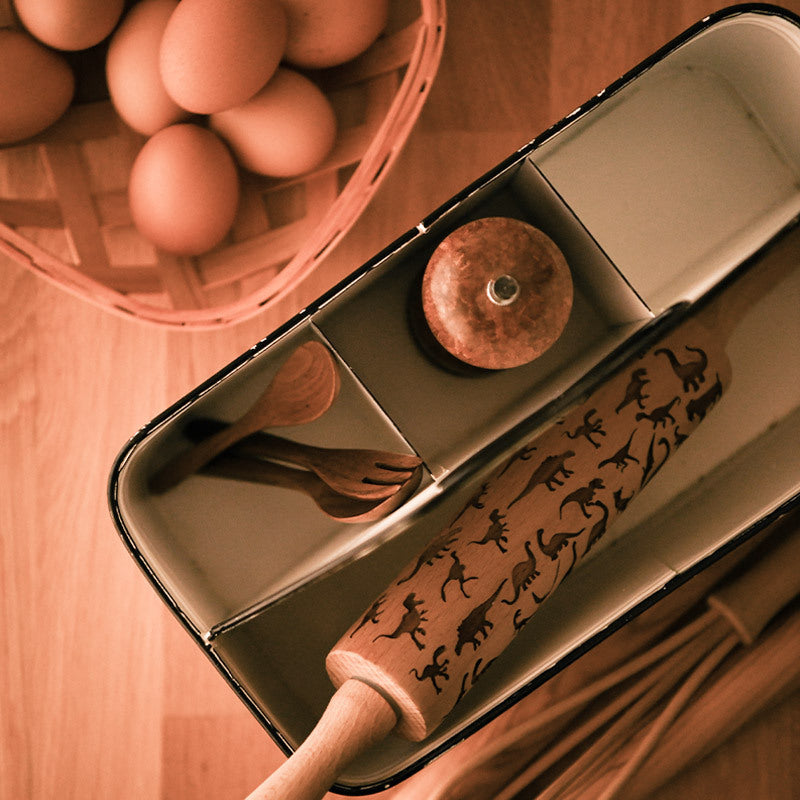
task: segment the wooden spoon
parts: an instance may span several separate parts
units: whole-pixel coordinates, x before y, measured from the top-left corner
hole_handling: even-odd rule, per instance
[[[287,358],[264,391],[250,408],[236,421],[168,461],[150,480],[150,490],[155,493],[163,493],[203,467],[217,455],[243,438],[263,428],[304,424],[319,418],[332,404],[339,390],[340,380],[334,359],[327,347],[320,342],[310,341],[300,346]]]
[[[357,523],[373,521],[389,514],[405,502],[418,489],[422,476],[422,468],[418,467],[410,478],[389,498],[378,500],[362,500],[342,495],[332,489],[312,472],[285,466],[268,461],[223,454],[215,459],[204,468],[203,472],[220,477],[259,483],[300,491],[309,496],[323,513],[334,519],[346,523]]]

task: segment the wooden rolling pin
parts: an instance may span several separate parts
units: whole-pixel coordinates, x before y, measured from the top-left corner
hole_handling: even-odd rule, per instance
[[[248,800],[308,800],[321,797],[347,763],[357,754],[393,731],[416,742],[427,737],[526,624],[539,606],[606,531],[611,522],[660,469],[672,453],[719,402],[732,375],[724,348],[734,327],[752,303],[800,262],[800,236],[793,234],[782,238],[751,268],[694,317],[685,321],[648,350],[634,357],[592,395],[515,454],[482,486],[480,492],[397,577],[342,637],[327,656],[326,668],[337,690],[317,727],[293,756],[249,796]]]

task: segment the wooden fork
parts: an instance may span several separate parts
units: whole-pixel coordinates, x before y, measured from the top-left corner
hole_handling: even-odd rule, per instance
[[[253,434],[241,440],[227,451],[230,455],[267,459],[292,464],[312,471],[331,488],[343,495],[363,500],[378,500],[386,498],[398,491],[412,476],[421,463],[421,459],[413,455],[368,449],[319,447],[300,443],[262,431]],[[200,418],[189,422],[185,430],[188,437],[196,441],[212,435],[224,427],[224,423],[206,418]]]
[[[314,473],[263,460],[224,454],[211,461],[201,472],[219,477],[268,485],[302,492],[311,498],[320,510],[328,516],[343,523],[361,523],[374,521],[386,516],[399,507],[417,490],[422,478],[422,467],[417,468],[410,479],[388,498],[376,500],[366,500],[349,497],[335,491],[317,477]]]

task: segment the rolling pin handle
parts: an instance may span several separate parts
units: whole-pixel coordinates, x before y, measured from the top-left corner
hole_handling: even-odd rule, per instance
[[[315,728],[290,759],[286,761],[249,795],[245,800],[321,800],[347,764],[357,755],[385,737],[397,724],[397,716],[392,707],[377,690],[360,680],[352,679],[347,681],[336,691]]]

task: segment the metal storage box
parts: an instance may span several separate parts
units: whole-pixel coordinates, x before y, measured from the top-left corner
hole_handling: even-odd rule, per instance
[[[333,691],[324,669],[326,652],[412,555],[465,505],[488,472],[564,409],[596,386],[643,345],[686,316],[734,272],[764,257],[797,258],[800,206],[800,19],[773,7],[742,5],[703,20],[454,197],[290,321],[141,429],[122,450],[111,475],[109,501],[124,543],[181,622],[268,731],[289,751],[309,733]],[[393,736],[353,764],[335,788],[350,795],[381,789],[409,774],[498,713],[658,596],[798,503],[800,495],[800,270],[794,268],[787,280],[748,312],[728,347],[735,378],[722,403],[545,605],[487,674],[428,740],[415,744]],[[371,447],[419,454],[426,474],[415,496],[383,520],[354,526],[328,521],[307,498],[277,489],[197,475],[160,497],[147,492],[148,475],[183,446],[183,425],[199,415],[233,421],[248,407],[292,348],[307,340],[321,340],[335,352],[342,379],[342,392],[325,417],[290,432],[295,439],[328,446]],[[575,283],[574,309],[562,337],[544,356],[525,366],[481,376],[451,374],[429,361],[416,342],[407,316],[428,258],[445,234],[472,218],[500,215],[526,220],[550,235],[566,255]]]

